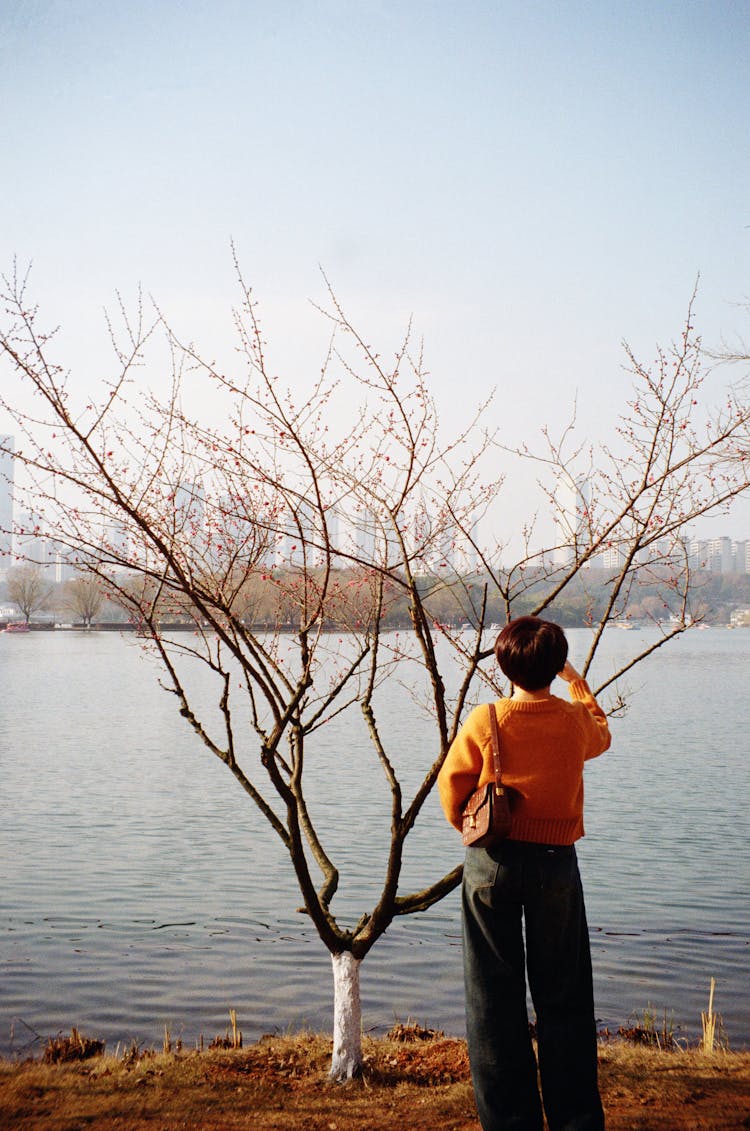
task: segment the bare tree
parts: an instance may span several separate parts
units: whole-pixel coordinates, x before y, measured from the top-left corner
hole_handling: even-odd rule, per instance
[[[69,579],[64,586],[62,597],[64,603],[83,624],[85,628],[90,628],[96,618],[100,613],[105,600],[105,590],[103,582],[92,574],[82,574]]]
[[[620,553],[592,639],[589,665],[607,623],[617,617],[627,594],[646,572],[669,592],[677,620],[658,637],[661,643],[690,624],[690,574],[681,538],[686,522],[732,499],[748,485],[741,473],[718,475],[716,466],[749,410],[733,399],[730,411],[707,421],[701,438],[693,427],[700,380],[691,330],[657,376],[635,364],[635,394],[621,421],[622,452],[601,451],[590,468],[597,499],[568,512],[554,489],[561,476],[579,482],[564,440],[522,457],[539,460],[558,519],[558,546],[525,551],[515,567],[498,567],[499,548],[482,546],[476,533],[503,484],[483,477],[484,461],[493,461],[500,437],[481,428],[482,412],[442,440],[421,354],[408,332],[389,365],[359,335],[330,291],[325,312],[333,335],[326,363],[300,402],[272,375],[253,298],[239,274],[242,302],[235,317],[242,366],[228,375],[181,341],[157,310],[149,320],[141,303],[132,318],[121,308],[122,332],[111,331],[118,367],[99,402],[80,400],[73,383],[50,356],[51,342],[27,297],[25,278],[6,279],[5,308],[11,312],[0,339],[7,360],[37,395],[34,416],[11,409],[21,438],[17,449],[35,509],[57,539],[93,577],[105,578],[158,657],[177,708],[209,751],[225,765],[286,848],[309,916],[332,957],[334,980],[334,1077],[352,1075],[360,1066],[359,964],[396,917],[428,908],[459,884],[461,869],[426,878],[420,890],[401,891],[404,850],[467,707],[480,697],[504,693],[491,662],[491,621],[523,611],[552,611],[599,551],[614,544]],[[314,799],[324,785],[339,824],[348,820],[347,790],[337,792],[336,774],[316,779],[320,743],[346,721],[342,760],[374,758],[382,773],[385,805],[381,895],[356,921],[343,922],[332,907],[344,867],[356,857],[357,828],[337,859],[330,849],[334,833]],[[417,781],[407,790],[385,691],[395,681],[432,722],[432,746],[408,754],[421,765]],[[133,378],[156,331],[165,334],[173,362],[171,390],[163,400],[139,390]],[[211,427],[183,407],[180,378],[188,366],[202,372],[223,409],[223,426]],[[194,633],[170,636],[160,630],[170,609],[193,621]],[[196,664],[206,673],[199,697],[194,693]],[[213,709],[204,707],[206,684],[214,688]]]
[[[27,625],[34,613],[45,608],[51,593],[51,587],[45,580],[41,568],[32,564],[25,564],[8,570],[7,581],[8,597],[18,607]]]
[[[586,590],[589,566],[603,561],[608,572],[607,601],[590,619],[593,632],[589,653],[582,667],[586,675],[608,624],[621,618],[643,588],[649,596],[642,611],[663,629],[651,652],[699,621],[706,610],[695,589],[687,535],[696,518],[725,509],[748,487],[750,468],[743,457],[750,414],[745,388],[725,390],[720,407],[707,414],[703,387],[706,379],[701,338],[694,332],[692,296],[684,331],[668,350],[659,350],[653,366],[644,365],[624,346],[633,380],[631,397],[617,421],[614,442],[589,449],[572,446],[573,429],[569,426],[557,440],[545,428],[543,449],[534,452],[526,445],[511,450],[515,456],[540,468],[540,483],[559,531],[552,546],[528,552],[505,575],[492,574],[509,614],[519,600],[531,597],[534,614],[552,608],[574,581]],[[616,672],[598,691],[619,679],[627,668]],[[629,667],[645,657],[642,652],[635,653]],[[533,523],[526,532],[526,544],[531,544]],[[654,602],[664,615],[657,619]]]

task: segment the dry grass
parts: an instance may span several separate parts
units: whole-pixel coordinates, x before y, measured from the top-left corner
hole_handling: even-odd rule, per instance
[[[623,1129],[668,1129],[674,1131],[731,1131],[750,1126],[750,1053],[719,1050],[709,1055],[698,1049],[680,1049],[668,1052],[618,1041],[602,1047],[599,1058],[601,1090],[608,1115],[608,1131]]]
[[[725,1048],[727,1044],[723,1031],[723,1024],[721,1015],[715,1013],[713,1008],[716,980],[712,977],[710,983],[708,1010],[701,1013],[702,1035],[700,1047],[706,1053],[710,1054],[714,1052],[718,1043]]]
[[[380,1131],[384,1126],[409,1131],[478,1131],[464,1041],[427,1033],[426,1039],[366,1039],[363,1078],[343,1086],[330,1083],[327,1077],[332,1045],[327,1037],[309,1034],[265,1039],[248,1047],[197,1052],[129,1054],[123,1057],[101,1056],[89,1060],[52,1064],[32,1060],[18,1065],[0,1060],[0,1126],[5,1131],[79,1131],[83,1128],[131,1131],[236,1131]],[[668,1053],[615,1041],[603,1045],[600,1052],[601,1083],[609,1130],[731,1131],[750,1126],[750,1053],[679,1051]]]
[[[45,1063],[59,1063],[86,1060],[103,1054],[105,1049],[105,1042],[85,1037],[74,1027],[71,1031],[70,1037],[60,1036],[50,1039],[45,1046],[43,1057]]]

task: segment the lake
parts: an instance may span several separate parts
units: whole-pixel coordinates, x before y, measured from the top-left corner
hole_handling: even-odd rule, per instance
[[[247,1039],[301,1025],[331,1030],[332,984],[329,956],[298,907],[300,898],[283,849],[226,768],[208,754],[177,713],[175,699],[158,686],[158,670],[130,636],[68,632],[0,635],[0,884],[0,1053],[39,1051],[41,1040],[74,1026],[109,1045],[160,1044],[165,1025],[187,1045],[225,1033],[233,1007]],[[613,748],[586,768],[586,836],[578,846],[587,899],[599,1024],[614,1030],[649,1007],[691,1039],[698,1034],[712,975],[717,981],[715,1003],[733,1048],[750,1044],[748,851],[748,771],[750,630],[712,629],[687,633],[633,671],[627,681],[632,697],[627,717],[612,720]],[[459,898],[456,892],[431,910],[394,924],[362,966],[363,1023],[373,1033],[410,1019],[460,1035],[463,1031]],[[341,889],[332,909],[352,925],[372,905],[380,886],[388,799],[379,768],[354,729],[340,722],[324,732],[309,763],[311,807],[342,870]],[[446,825],[434,796],[409,840],[403,888],[422,886],[462,860],[460,838]],[[404,689],[394,688],[386,728],[407,784],[413,789],[431,759],[429,728],[417,715]],[[609,631],[592,677],[594,683],[653,632]],[[343,828],[334,808],[336,795],[352,798],[354,828]],[[590,634],[581,629],[569,631],[572,661],[582,658]]]

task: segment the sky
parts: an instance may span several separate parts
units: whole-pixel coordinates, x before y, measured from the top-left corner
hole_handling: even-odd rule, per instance
[[[742,305],[750,296],[750,136],[750,3],[744,0],[618,2],[474,0],[211,0],[129,0],[0,0],[0,270],[33,261],[32,290],[49,322],[62,324],[60,346],[79,383],[96,385],[104,367],[102,310],[119,290],[128,302],[143,285],[181,333],[213,356],[228,348],[230,307],[237,299],[231,243],[260,304],[273,364],[287,381],[305,386],[319,371],[329,332],[309,300],[324,301],[322,267],[354,323],[385,353],[396,346],[409,317],[423,342],[432,389],[445,420],[459,420],[495,388],[492,420],[508,443],[534,442],[543,424],[561,428],[576,401],[580,438],[608,439],[629,390],[622,340],[645,361],[679,335],[697,279],[696,324],[708,345],[750,334],[750,318]],[[711,532],[750,537],[750,518],[735,518]],[[522,490],[512,493],[508,513],[516,523],[529,503]]]

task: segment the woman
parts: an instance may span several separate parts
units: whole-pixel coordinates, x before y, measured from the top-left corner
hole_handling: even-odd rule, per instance
[[[494,848],[467,848],[462,893],[467,1036],[475,1095],[483,1131],[542,1131],[542,1099],[550,1131],[599,1131],[605,1124],[597,1083],[597,1058],[590,951],[584,903],[574,844],[583,834],[583,769],[585,761],[602,753],[611,745],[607,720],[586,683],[567,660],[568,644],[561,627],[535,617],[521,617],[504,626],[494,646],[498,664],[513,686],[512,695],[494,703],[499,728],[503,782],[513,799],[510,837]],[[462,807],[473,792],[494,778],[489,716],[485,705],[472,711],[452,745],[437,781],[446,818],[460,831]],[[537,1066],[529,1032],[526,999],[526,974],[535,1011],[541,1097],[537,1084]],[[550,687],[556,675],[568,683],[571,703],[552,695]]]

